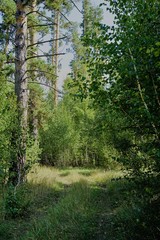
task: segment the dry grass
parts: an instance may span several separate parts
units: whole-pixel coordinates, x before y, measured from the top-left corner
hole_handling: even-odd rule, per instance
[[[118,171],[106,171],[99,169],[88,169],[70,168],[63,170],[52,167],[39,166],[37,165],[32,169],[28,175],[28,181],[33,183],[36,184],[45,183],[45,185],[54,187],[62,185],[68,185],[84,180],[88,183],[92,183],[92,184],[105,181],[114,178],[121,176],[122,176],[122,172]]]

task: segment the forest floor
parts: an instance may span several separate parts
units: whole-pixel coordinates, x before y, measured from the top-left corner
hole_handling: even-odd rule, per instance
[[[32,170],[28,176],[28,181],[27,185],[23,187],[23,191],[20,190],[13,202],[13,197],[5,196],[5,201],[12,200],[13,209],[9,209],[8,212],[17,212],[17,217],[13,218],[14,214],[10,217],[4,216],[3,209],[1,205],[0,238],[2,240],[116,240],[133,239],[131,238],[125,237],[122,226],[120,226],[116,220],[117,213],[128,221],[135,221],[130,211],[129,212],[130,199],[132,188],[128,187],[125,179],[123,179],[123,174],[119,171],[106,171],[98,169],[75,169],[71,168],[67,169],[58,169],[47,167],[40,167],[38,166]]]

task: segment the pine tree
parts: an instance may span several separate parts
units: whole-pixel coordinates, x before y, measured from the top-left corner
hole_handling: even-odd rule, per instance
[[[15,46],[15,92],[17,96],[18,111],[19,131],[18,145],[17,156],[17,172],[16,170],[17,178],[17,184],[19,184],[25,180],[25,174],[26,152],[26,146],[27,130],[27,126],[28,104],[28,89],[27,66],[27,60],[26,62],[27,56],[27,14],[28,10],[27,1],[20,0],[16,0],[16,23]]]

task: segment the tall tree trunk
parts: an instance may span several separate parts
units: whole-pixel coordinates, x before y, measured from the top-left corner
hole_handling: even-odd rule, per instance
[[[58,74],[58,54],[59,42],[58,38],[59,40],[59,23],[60,15],[58,10],[55,10],[55,12],[54,19],[55,17],[54,23],[55,21],[54,28],[54,38],[57,40],[53,41],[53,52],[52,63],[55,68],[55,74],[54,91],[54,105],[56,108],[58,101],[57,86],[58,76],[57,78]]]
[[[36,113],[35,115],[36,109],[35,101],[36,103],[35,97],[36,99],[36,94],[33,88],[32,90],[31,88],[30,93],[31,97],[32,95],[31,104],[32,112],[31,110],[32,115],[31,118],[32,132],[34,140],[37,141],[38,137],[38,118]],[[33,46],[31,49],[30,56],[36,56],[37,54],[37,50],[35,48],[36,45],[34,45],[37,42],[37,37],[35,28],[29,28],[29,33],[30,45],[33,45]],[[31,10],[34,17],[36,18],[37,12],[36,14],[37,8],[37,0],[32,0]],[[37,75],[37,73],[31,65],[30,68],[32,71],[32,75],[35,81],[36,81]]]
[[[27,118],[28,98],[28,94],[27,85],[28,85],[26,73],[27,67],[26,59],[27,55],[27,6],[23,3],[26,1],[21,0],[17,0],[16,3],[17,10],[16,13],[16,25],[15,46],[15,92],[17,96],[18,110],[18,117],[19,129],[17,142],[18,146],[17,153],[17,165],[16,174],[17,178],[16,185],[20,184],[20,183],[24,182],[25,178],[25,172],[26,152],[26,148],[27,126]]]
[[[30,43],[31,45],[36,43],[37,41],[36,36],[36,32],[35,28],[31,28],[33,27],[29,28],[30,39]],[[37,12],[37,0],[32,0],[31,6],[30,4],[32,14],[34,17],[35,19],[37,15],[36,10]],[[35,51],[34,48],[33,51]],[[37,53],[36,51],[35,54]],[[34,26],[34,23],[33,24]]]

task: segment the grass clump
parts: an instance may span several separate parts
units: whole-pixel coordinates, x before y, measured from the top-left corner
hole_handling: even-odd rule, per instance
[[[69,171],[63,171],[63,172],[59,174],[59,176],[64,177],[68,176],[70,173]]]
[[[95,171],[87,170],[82,170],[84,171],[79,171],[78,174],[85,176],[91,176],[94,172]]]

